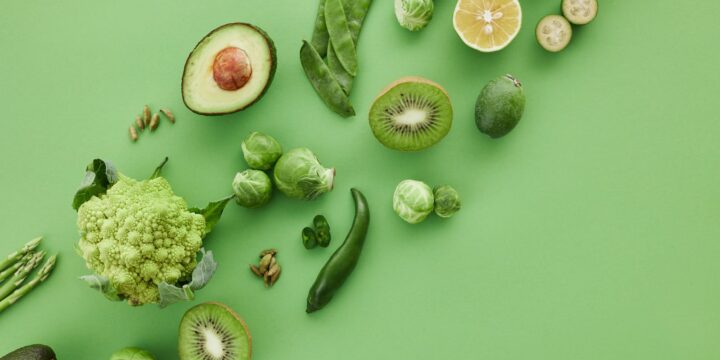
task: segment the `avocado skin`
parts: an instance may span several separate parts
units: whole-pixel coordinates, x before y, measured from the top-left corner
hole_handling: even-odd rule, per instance
[[[200,115],[211,116],[227,115],[228,114],[244,110],[257,102],[263,97],[272,83],[274,78],[277,66],[277,52],[274,42],[264,30],[252,24],[240,22],[233,23],[227,23],[213,30],[199,41],[187,57],[183,72],[183,77],[181,83],[181,96],[186,107],[193,112]],[[228,112],[201,112],[194,110],[188,105],[182,92],[185,85],[184,82],[185,73],[190,63],[190,59],[197,48],[207,38],[212,36],[217,32],[227,27],[233,26],[240,25],[249,27],[253,29],[263,36],[270,51],[272,62],[269,74],[268,80],[263,89],[253,101],[240,109]]]
[[[482,90],[476,102],[475,117],[476,125],[480,131],[488,135],[492,138],[499,138],[507,134],[514,129],[520,120],[523,114],[525,105],[525,97],[522,85],[517,79],[510,75],[504,75],[488,83]]]
[[[56,356],[53,350],[49,346],[38,344],[34,344],[36,345],[31,345],[20,348],[0,358],[0,360],[56,360]]]

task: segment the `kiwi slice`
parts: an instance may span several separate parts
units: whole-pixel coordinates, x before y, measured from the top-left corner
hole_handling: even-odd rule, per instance
[[[557,15],[548,15],[541,19],[536,28],[536,37],[539,44],[546,50],[552,52],[558,52],[564,49],[569,43],[572,37],[572,29],[570,24],[564,17]]]
[[[598,9],[597,0],[563,0],[562,5],[562,11],[565,18],[571,23],[577,25],[584,25],[589,23],[596,17]]]
[[[439,85],[429,80],[418,77],[404,77],[387,86],[375,100],[370,110],[369,121],[371,129],[376,138],[385,146],[394,149],[404,151],[416,151],[434,145],[447,135],[452,125],[453,112],[450,100],[446,91]]]
[[[210,302],[198,305],[187,311],[180,322],[179,347],[179,356],[181,360],[251,360],[251,337],[246,324],[234,311],[224,304]]]

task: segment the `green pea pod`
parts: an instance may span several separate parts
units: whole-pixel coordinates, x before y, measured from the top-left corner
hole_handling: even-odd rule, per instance
[[[352,188],[351,193],[355,203],[355,217],[350,230],[343,244],[333,254],[320,272],[308,295],[306,312],[310,313],[321,309],[329,303],[338,289],[343,285],[356,266],[366,238],[369,222],[369,211],[367,201],[359,190]]]
[[[357,70],[357,55],[354,42],[348,26],[348,22],[343,7],[342,0],[326,0],[325,7],[325,18],[330,40],[339,61],[347,72],[352,76],[356,76]]]
[[[354,79],[354,77],[347,72],[342,65],[337,57],[332,44],[328,44],[326,61],[329,69],[334,76],[341,87],[345,94],[349,95]]]
[[[300,52],[301,62],[305,73],[318,94],[328,107],[333,111],[344,117],[354,116],[355,112],[351,104],[349,99],[318,53],[310,43],[304,40]]]
[[[373,0],[344,0],[344,8],[348,21],[348,25],[353,41],[357,48],[358,41],[361,28],[370,6]],[[326,55],[326,60],[329,68],[347,95],[349,95],[354,79],[342,66],[337,58],[332,45],[328,43]]]
[[[320,0],[319,2],[318,9],[315,22],[315,25],[312,36],[311,43],[316,50],[317,50],[321,57],[326,57],[326,52],[328,48],[329,40],[329,36],[326,24],[325,15],[325,4],[326,0]]]
[[[302,230],[302,238],[303,244],[306,249],[312,249],[316,247],[318,245],[316,233],[312,228],[306,227]]]

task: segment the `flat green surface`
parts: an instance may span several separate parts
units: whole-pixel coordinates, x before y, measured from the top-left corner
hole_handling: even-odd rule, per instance
[[[515,42],[499,54],[481,54],[465,46],[452,29],[452,1],[436,0],[435,18],[425,30],[413,34],[397,25],[390,0],[375,0],[358,45],[360,72],[351,97],[359,116],[344,120],[327,111],[306,80],[297,57],[302,38],[310,39],[316,1],[277,0],[189,1],[66,1],[4,0],[0,5],[0,193],[1,255],[40,233],[46,236],[45,248],[62,253],[58,269],[44,285],[0,316],[0,354],[36,341],[54,346],[61,359],[105,359],[116,348],[133,345],[146,348],[162,359],[176,358],[177,325],[190,302],[161,310],[154,306],[135,308],[107,301],[75,279],[88,271],[72,248],[78,237],[70,201],[88,162],[95,157],[111,158],[125,174],[145,178],[164,155],[172,157],[165,173],[177,192],[195,205],[227,195],[234,172],[244,167],[239,144],[251,130],[271,133],[287,148],[307,146],[338,173],[336,190],[312,203],[276,196],[265,209],[247,210],[231,205],[208,243],[221,265],[215,278],[195,301],[225,301],[246,319],[252,333],[254,359],[546,359],[551,360],[634,359],[720,359],[720,260],[719,121],[716,104],[720,90],[717,1],[601,1],[598,19],[576,32],[572,43],[562,54],[547,54],[534,41],[534,25],[542,16],[559,10],[559,1],[523,0],[524,27]],[[217,26],[234,20],[256,23],[274,37],[280,64],[272,87],[261,101],[245,112],[210,119],[189,112],[180,101],[180,77],[186,56],[200,38]],[[445,86],[455,104],[455,126],[443,142],[427,151],[409,154],[384,149],[371,135],[366,116],[373,97],[388,83],[404,75],[422,75]],[[309,316],[304,313],[306,293],[325,260],[344,237],[353,216],[349,187],[364,190],[372,210],[370,236],[356,272],[327,309]],[[476,95],[487,81],[510,71],[525,83],[528,103],[523,121],[508,137],[494,141],[476,131],[472,115]],[[416,227],[403,223],[390,209],[394,186],[406,177],[453,185],[462,193],[465,206],[456,217],[446,221],[433,217]],[[172,108],[179,120],[134,144],[127,139],[127,127],[145,103]],[[278,247],[284,277],[269,291],[246,269],[261,249]],[[317,212],[327,214],[335,239],[330,249],[304,250],[299,234]]]

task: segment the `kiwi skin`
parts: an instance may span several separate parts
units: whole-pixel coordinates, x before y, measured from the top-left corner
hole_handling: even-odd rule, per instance
[[[417,76],[408,76],[395,80],[384,88],[375,99],[370,109],[369,118],[371,129],[376,138],[384,145],[389,148],[402,151],[417,151],[431,146],[442,140],[449,132],[452,126],[453,110],[449,95],[443,87],[433,81]],[[439,91],[441,99],[437,101],[437,106],[438,116],[443,120],[437,122],[439,125],[423,130],[430,132],[419,136],[411,137],[384,129],[385,125],[378,114],[386,110],[389,100],[384,104],[377,104],[386,96],[393,96],[387,93],[407,84],[408,86],[417,85],[429,85],[432,89],[434,97],[438,94],[437,89]],[[433,103],[435,99],[430,99],[429,102]]]
[[[206,302],[195,306],[188,310],[183,317],[183,319],[194,310],[204,306],[216,306],[220,308],[233,317],[234,319],[240,323],[247,337],[248,355],[247,359],[249,360],[252,359],[252,337],[248,327],[244,320],[234,311],[228,306],[222,303],[216,302]],[[183,349],[182,347],[184,339],[183,338],[183,323],[182,319],[179,331],[179,343],[178,348],[181,360],[185,359],[190,360],[193,358],[183,358]]]

